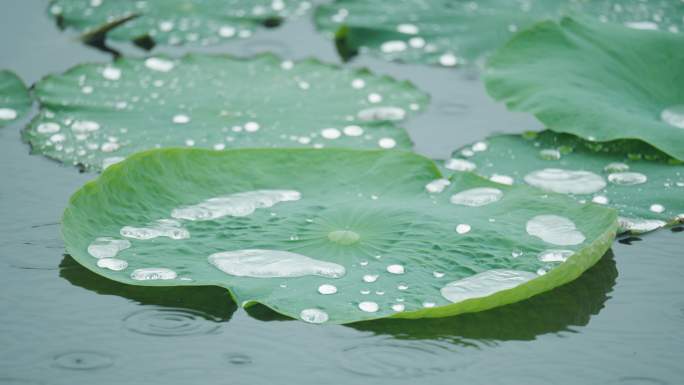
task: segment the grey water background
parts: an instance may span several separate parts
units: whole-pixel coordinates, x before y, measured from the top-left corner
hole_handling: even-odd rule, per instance
[[[58,222],[71,194],[96,174],[81,174],[77,170],[31,154],[19,135],[28,118],[0,130],[0,379],[1,384],[424,384],[684,384],[684,232],[666,229],[635,239],[621,239],[600,263],[574,282],[528,301],[477,314],[433,320],[385,321],[345,326],[314,326],[283,318],[263,308],[239,310],[222,288],[139,288],[111,282],[86,270],[65,255]],[[452,149],[497,132],[517,132],[541,127],[531,116],[510,113],[487,96],[476,72],[389,63],[363,56],[349,64],[412,81],[433,96],[430,110],[406,123],[419,153],[436,158],[446,158]],[[46,14],[47,0],[0,0],[0,67],[16,71],[28,84],[82,62],[107,62],[112,56],[81,44],[73,32],[60,32]],[[189,51],[224,52],[245,56],[268,50],[291,60],[313,56],[329,62],[339,62],[332,43],[316,33],[309,18],[302,18],[275,29],[258,32],[253,38],[205,48],[154,49],[176,55]],[[142,56],[146,53],[126,44],[114,46],[128,56]]]

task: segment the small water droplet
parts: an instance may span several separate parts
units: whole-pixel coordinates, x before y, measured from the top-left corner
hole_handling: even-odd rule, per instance
[[[357,137],[363,135],[364,131],[362,127],[355,125],[351,125],[343,128],[343,133],[348,136],[355,137]]]
[[[392,308],[393,311],[397,312],[401,312],[405,310],[405,304],[401,303],[395,303],[397,304],[393,304],[391,308]]]
[[[382,101],[383,99],[381,95],[377,93],[370,93],[367,98],[370,103],[378,103]]]
[[[445,275],[446,274],[442,272],[434,271],[433,274],[434,277],[437,278],[443,278]]]
[[[390,149],[395,147],[396,146],[396,142],[393,138],[384,137],[379,140],[378,143],[379,146],[384,149]]]
[[[665,207],[663,205],[659,204],[652,204],[649,209],[651,211],[655,213],[661,213],[665,211]]]
[[[471,226],[467,224],[460,224],[456,226],[456,232],[459,234],[465,234],[471,231]]]
[[[331,140],[339,138],[341,136],[341,132],[337,129],[333,128],[326,128],[322,130],[321,131],[321,136],[326,139],[330,139]]]
[[[397,31],[401,33],[407,34],[414,35],[419,33],[419,29],[417,25],[406,23],[402,23],[404,24],[399,24],[397,27]]]
[[[244,128],[246,132],[255,132],[259,130],[260,129],[260,125],[257,122],[251,121],[244,124]]]
[[[219,28],[218,33],[221,37],[228,38],[230,38],[236,35],[237,31],[235,27],[229,26],[223,26]]]
[[[397,286],[397,288],[398,290],[403,291],[407,290],[410,287],[407,284],[403,283],[402,283]]]
[[[0,120],[6,120],[4,121],[11,120],[15,120],[18,115],[16,111],[16,110],[9,108],[0,108]]]
[[[368,274],[363,276],[363,281],[369,283],[376,282],[379,276],[377,275]]]
[[[427,302],[423,302],[422,305],[425,308],[432,308],[436,306],[437,305],[433,302],[425,301]]]
[[[458,64],[459,60],[458,59],[454,54],[450,53],[446,53],[442,55],[441,55],[439,59],[439,63],[443,66],[450,67],[452,67]]]
[[[403,265],[395,264],[387,266],[386,270],[390,273],[393,274],[403,274],[405,273],[405,269]]]
[[[363,79],[357,78],[352,81],[351,84],[354,89],[361,89],[365,87],[365,82]]]
[[[318,292],[321,294],[325,295],[329,295],[337,293],[337,287],[333,285],[329,284],[323,284],[318,287]]]
[[[190,122],[190,117],[186,115],[182,114],[178,114],[178,115],[173,116],[172,121],[177,124],[186,124]]]

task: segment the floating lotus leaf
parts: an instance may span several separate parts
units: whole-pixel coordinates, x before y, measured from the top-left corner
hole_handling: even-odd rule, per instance
[[[510,183],[531,185],[552,192],[570,194],[582,202],[592,202],[614,208],[619,212],[622,229],[639,233],[653,230],[678,220],[684,220],[684,164],[671,158],[650,146],[636,140],[602,143],[590,142],[569,134],[559,134],[548,130],[540,133],[528,133],[524,135],[499,135],[455,151],[452,159],[445,163],[446,168],[465,171],[474,171],[483,176]]]
[[[615,25],[584,22],[580,23],[566,18],[559,23],[543,22],[517,35],[490,59],[486,78],[487,89],[494,98],[506,102],[509,108],[532,113],[552,131],[569,133],[595,141],[607,141],[619,139],[641,139],[677,159],[684,160],[684,64],[684,35],[654,31],[636,31]]]
[[[426,106],[428,97],[409,83],[373,75],[365,70],[345,69],[311,60],[298,62],[282,61],[273,55],[263,55],[247,60],[224,56],[191,55],[178,59],[153,57],[146,59],[122,59],[109,64],[82,64],[61,75],[48,76],[36,85],[35,93],[41,105],[40,114],[25,131],[25,137],[35,151],[68,164],[77,164],[93,169],[103,168],[134,152],[157,147],[195,146],[221,149],[233,147],[322,147],[397,148],[410,149],[412,143],[406,132],[393,123]]]
[[[23,116],[31,107],[32,101],[27,89],[23,82],[17,75],[10,71],[6,70],[0,70],[0,128]]]
[[[502,45],[517,31],[545,19],[554,19],[566,14],[577,14],[586,15],[605,22],[623,23],[633,28],[644,29],[660,29],[676,32],[684,28],[684,3],[670,0],[658,0],[646,2],[639,0],[628,0],[617,3],[613,0],[582,1],[570,0],[554,0],[506,1],[492,0],[476,1],[432,0],[395,0],[391,1],[337,0],[332,3],[318,7],[315,16],[318,28],[329,33],[334,33],[338,50],[344,58],[349,58],[364,50],[375,52],[390,60],[454,66],[483,58]]]
[[[525,299],[574,279],[600,259],[613,240],[617,224],[615,211],[592,204],[582,205],[565,196],[523,186],[501,186],[473,174],[459,173],[450,181],[444,180],[432,161],[412,153],[396,151],[366,151],[338,149],[246,149],[220,152],[196,149],[166,149],[139,153],[112,167],[74,194],[64,215],[62,228],[67,251],[81,264],[100,275],[123,283],[158,286],[196,286],[217,285],[229,289],[238,304],[246,307],[259,302],[284,315],[314,323],[345,323],[385,317],[439,317],[491,308]]]
[[[143,1],[131,0],[53,0],[50,4],[50,12],[57,20],[60,26],[73,28],[86,34],[86,40],[93,35],[105,34],[111,39],[119,41],[132,41],[144,47],[155,44],[172,45],[190,44],[197,45],[210,45],[233,38],[247,38],[259,27],[273,27],[279,25],[284,18],[304,14],[311,7],[308,1],[282,0],[147,0]]]

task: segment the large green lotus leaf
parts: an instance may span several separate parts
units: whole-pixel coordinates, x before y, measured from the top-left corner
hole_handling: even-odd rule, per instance
[[[452,159],[445,162],[445,167],[462,171],[474,171],[483,176],[508,183],[527,184],[552,192],[570,194],[582,202],[591,202],[609,206],[619,211],[621,230],[638,233],[650,231],[684,218],[684,164],[640,141],[628,140],[603,143],[592,142],[567,134],[559,134],[548,130],[540,133],[527,133],[523,135],[498,135],[455,151]]]
[[[624,23],[632,28],[645,29],[661,29],[676,32],[684,28],[684,2],[668,0],[657,0],[646,2],[639,0],[627,0],[617,3],[613,0],[580,1],[572,0],[539,0],[517,1],[483,0],[479,1],[447,0],[395,0],[391,1],[337,0],[332,3],[318,7],[315,16],[318,28],[330,34],[334,32],[338,50],[343,58],[349,58],[364,50],[377,53],[390,60],[454,66],[483,58],[502,45],[517,31],[545,19],[554,19],[566,14],[586,15],[607,22]]]
[[[263,26],[271,27],[280,24],[284,18],[303,14],[311,7],[308,1],[286,0],[85,0],[51,0],[49,11],[62,27],[73,28],[86,34],[86,36],[106,33],[107,37],[120,41],[133,41],[145,47],[151,43],[168,45],[192,44],[206,45],[215,44],[228,39],[240,37],[245,38],[251,36],[256,29]]]
[[[242,307],[261,303],[285,315],[311,322],[344,323],[386,317],[438,317],[487,309],[525,299],[574,279],[600,259],[612,242],[617,228],[616,211],[592,204],[582,205],[565,196],[522,186],[501,186],[473,174],[456,174],[448,187],[432,161],[412,153],[397,151],[334,149],[246,149],[221,152],[197,149],[162,149],[137,154],[109,168],[73,196],[63,218],[62,230],[67,250],[79,263],[101,275],[128,284],[163,286],[188,285],[217,285],[227,288]]]
[[[543,22],[517,35],[489,60],[486,81],[487,90],[495,98],[505,102],[513,110],[531,112],[551,130],[573,134],[595,141],[608,141],[618,139],[640,139],[678,159],[684,160],[684,60],[684,35],[653,31],[636,31],[613,25],[574,21],[566,18],[559,23]]]
[[[32,101],[28,91],[22,80],[17,75],[10,71],[6,70],[0,70],[0,128],[23,116],[31,107]]]
[[[25,131],[24,135],[35,151],[61,161],[96,169],[102,168],[134,152],[159,147],[200,146],[219,150],[232,147],[306,147],[411,148],[411,140],[405,131],[393,123],[426,106],[429,97],[409,83],[374,75],[366,70],[353,70],[325,64],[315,60],[297,62],[285,61],[271,55],[263,55],[250,59],[238,59],[226,56],[191,55],[178,59],[153,57],[146,59],[122,59],[109,64],[82,64],[61,75],[48,76],[35,86],[35,93],[41,105],[40,114]]]

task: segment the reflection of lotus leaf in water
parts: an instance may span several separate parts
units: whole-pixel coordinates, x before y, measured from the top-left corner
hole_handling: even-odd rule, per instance
[[[344,68],[312,59],[293,62],[266,53],[248,59],[217,55],[191,54],[177,59],[154,57],[143,59],[124,58],[110,63],[79,65],[62,74],[47,76],[35,85],[35,94],[41,108],[39,114],[23,132],[24,139],[30,143],[34,151],[67,164],[80,165],[88,169],[101,170],[135,152],[160,147],[199,147],[216,149],[270,147],[343,147],[377,149],[411,149],[411,138],[397,123],[423,109],[429,97],[408,82],[375,75],[366,70]]]
[[[479,311],[522,300],[572,280],[594,264],[611,244],[617,224],[614,211],[597,206],[576,204],[571,198],[523,186],[503,186],[471,174],[457,174],[445,181],[432,161],[416,154],[396,151],[368,151],[333,149],[263,149],[223,151],[169,149],[140,153],[114,166],[76,193],[65,213],[62,228],[68,251],[77,261],[98,274],[123,283],[147,286],[196,286],[215,285],[227,288],[243,308],[259,302],[285,315],[313,323],[345,323],[388,317],[414,318],[437,317]],[[160,220],[173,216],[175,237],[157,236]],[[487,199],[475,199],[482,192]]]
[[[98,294],[120,296],[134,301],[142,305],[154,305],[171,309],[183,309],[205,314],[205,318],[212,319],[216,321],[229,321],[237,306],[225,289],[213,286],[189,287],[170,286],[166,287],[145,287],[125,284],[111,280],[104,280],[98,275],[80,265],[71,257],[65,256],[59,266],[60,270],[59,275],[73,285],[87,289]]]

